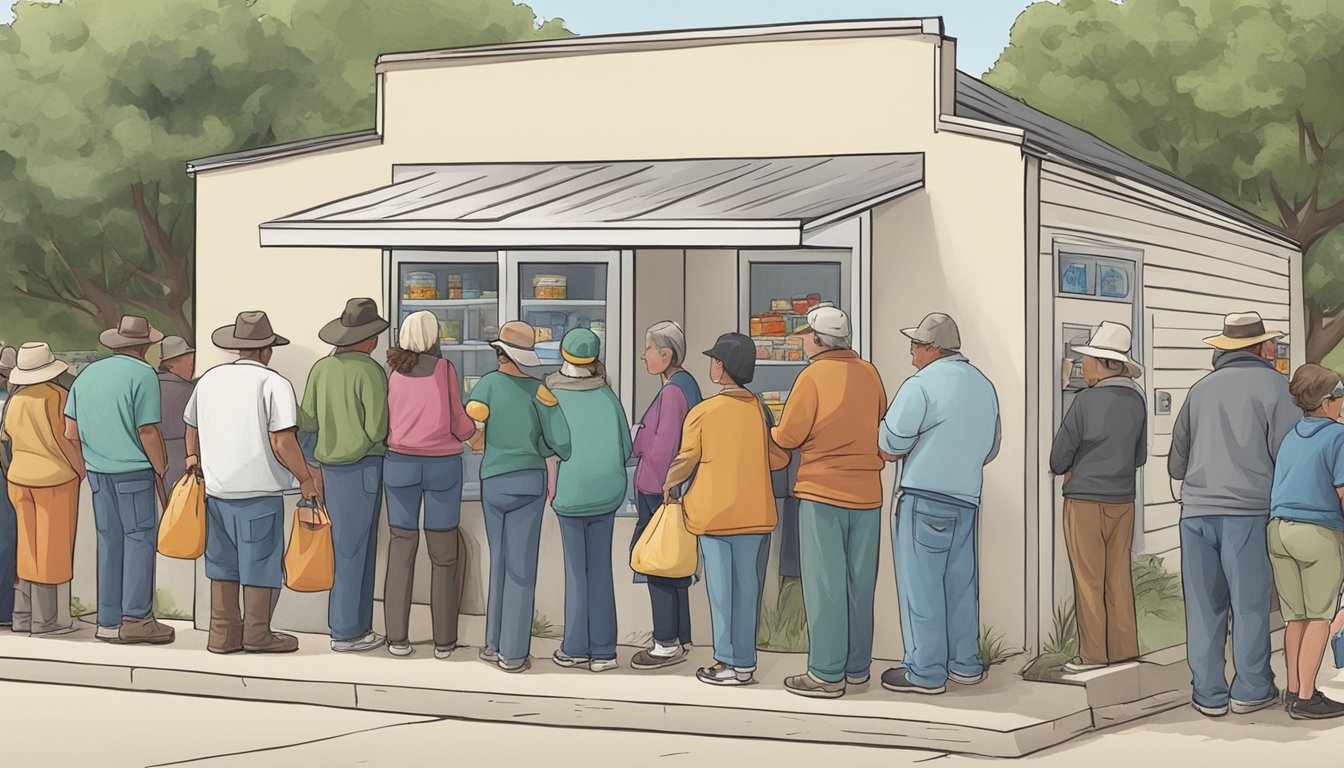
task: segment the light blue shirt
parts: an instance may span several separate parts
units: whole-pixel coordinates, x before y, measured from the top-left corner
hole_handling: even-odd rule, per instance
[[[1344,520],[1338,488],[1344,488],[1344,426],[1329,419],[1306,417],[1301,420],[1283,441],[1277,455],[1271,497],[1271,517],[1323,526],[1336,530],[1344,530]]]
[[[904,457],[900,485],[903,490],[936,494],[978,508],[983,482],[983,467],[997,455],[1000,439],[999,407],[995,391],[988,379],[961,354],[954,354],[931,363],[904,382],[898,391],[880,425],[879,445],[886,453]]]

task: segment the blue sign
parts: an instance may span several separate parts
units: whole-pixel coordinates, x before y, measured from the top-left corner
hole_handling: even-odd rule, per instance
[[[1061,292],[1069,294],[1092,295],[1094,292],[1090,283],[1088,264],[1084,262],[1074,262],[1067,265],[1061,273]]]
[[[1127,273],[1122,269],[1110,266],[1102,268],[1100,275],[1100,295],[1104,297],[1122,299],[1127,297],[1129,293],[1129,281]]]

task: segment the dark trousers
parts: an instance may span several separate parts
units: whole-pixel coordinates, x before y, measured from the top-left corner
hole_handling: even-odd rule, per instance
[[[17,535],[17,514],[10,500],[2,469],[0,469],[0,483],[5,483],[0,488],[0,541],[0,625],[11,624],[15,598],[16,564],[18,544]]]
[[[665,646],[691,643],[692,629],[688,590],[693,582],[693,577],[673,579],[648,575],[647,580],[652,611],[654,640]],[[639,493],[637,501],[638,518],[631,544],[632,549],[651,520],[653,514],[662,503],[662,495]]]

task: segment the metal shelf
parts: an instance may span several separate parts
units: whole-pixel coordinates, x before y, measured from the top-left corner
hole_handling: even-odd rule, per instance
[[[806,366],[808,361],[791,361],[761,360],[759,359],[755,361],[757,366]]]
[[[405,307],[428,308],[461,308],[497,305],[499,301],[496,297],[485,299],[400,299],[401,306]]]
[[[559,299],[524,299],[520,301],[521,308],[562,308],[571,307],[575,308],[596,307],[604,307],[608,304],[606,300]]]
[[[452,342],[441,342],[440,347],[442,350],[453,351],[488,351],[493,349],[488,343],[468,344]]]

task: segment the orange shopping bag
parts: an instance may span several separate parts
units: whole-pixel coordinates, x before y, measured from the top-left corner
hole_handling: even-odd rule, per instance
[[[158,533],[157,547],[160,554],[177,559],[197,559],[204,553],[206,544],[206,502],[204,485],[193,473],[188,472],[176,483],[168,500]]]
[[[331,589],[334,578],[334,554],[330,519],[320,499],[301,501],[295,511],[295,517],[284,559],[286,585],[292,590],[300,592],[317,592]]]

